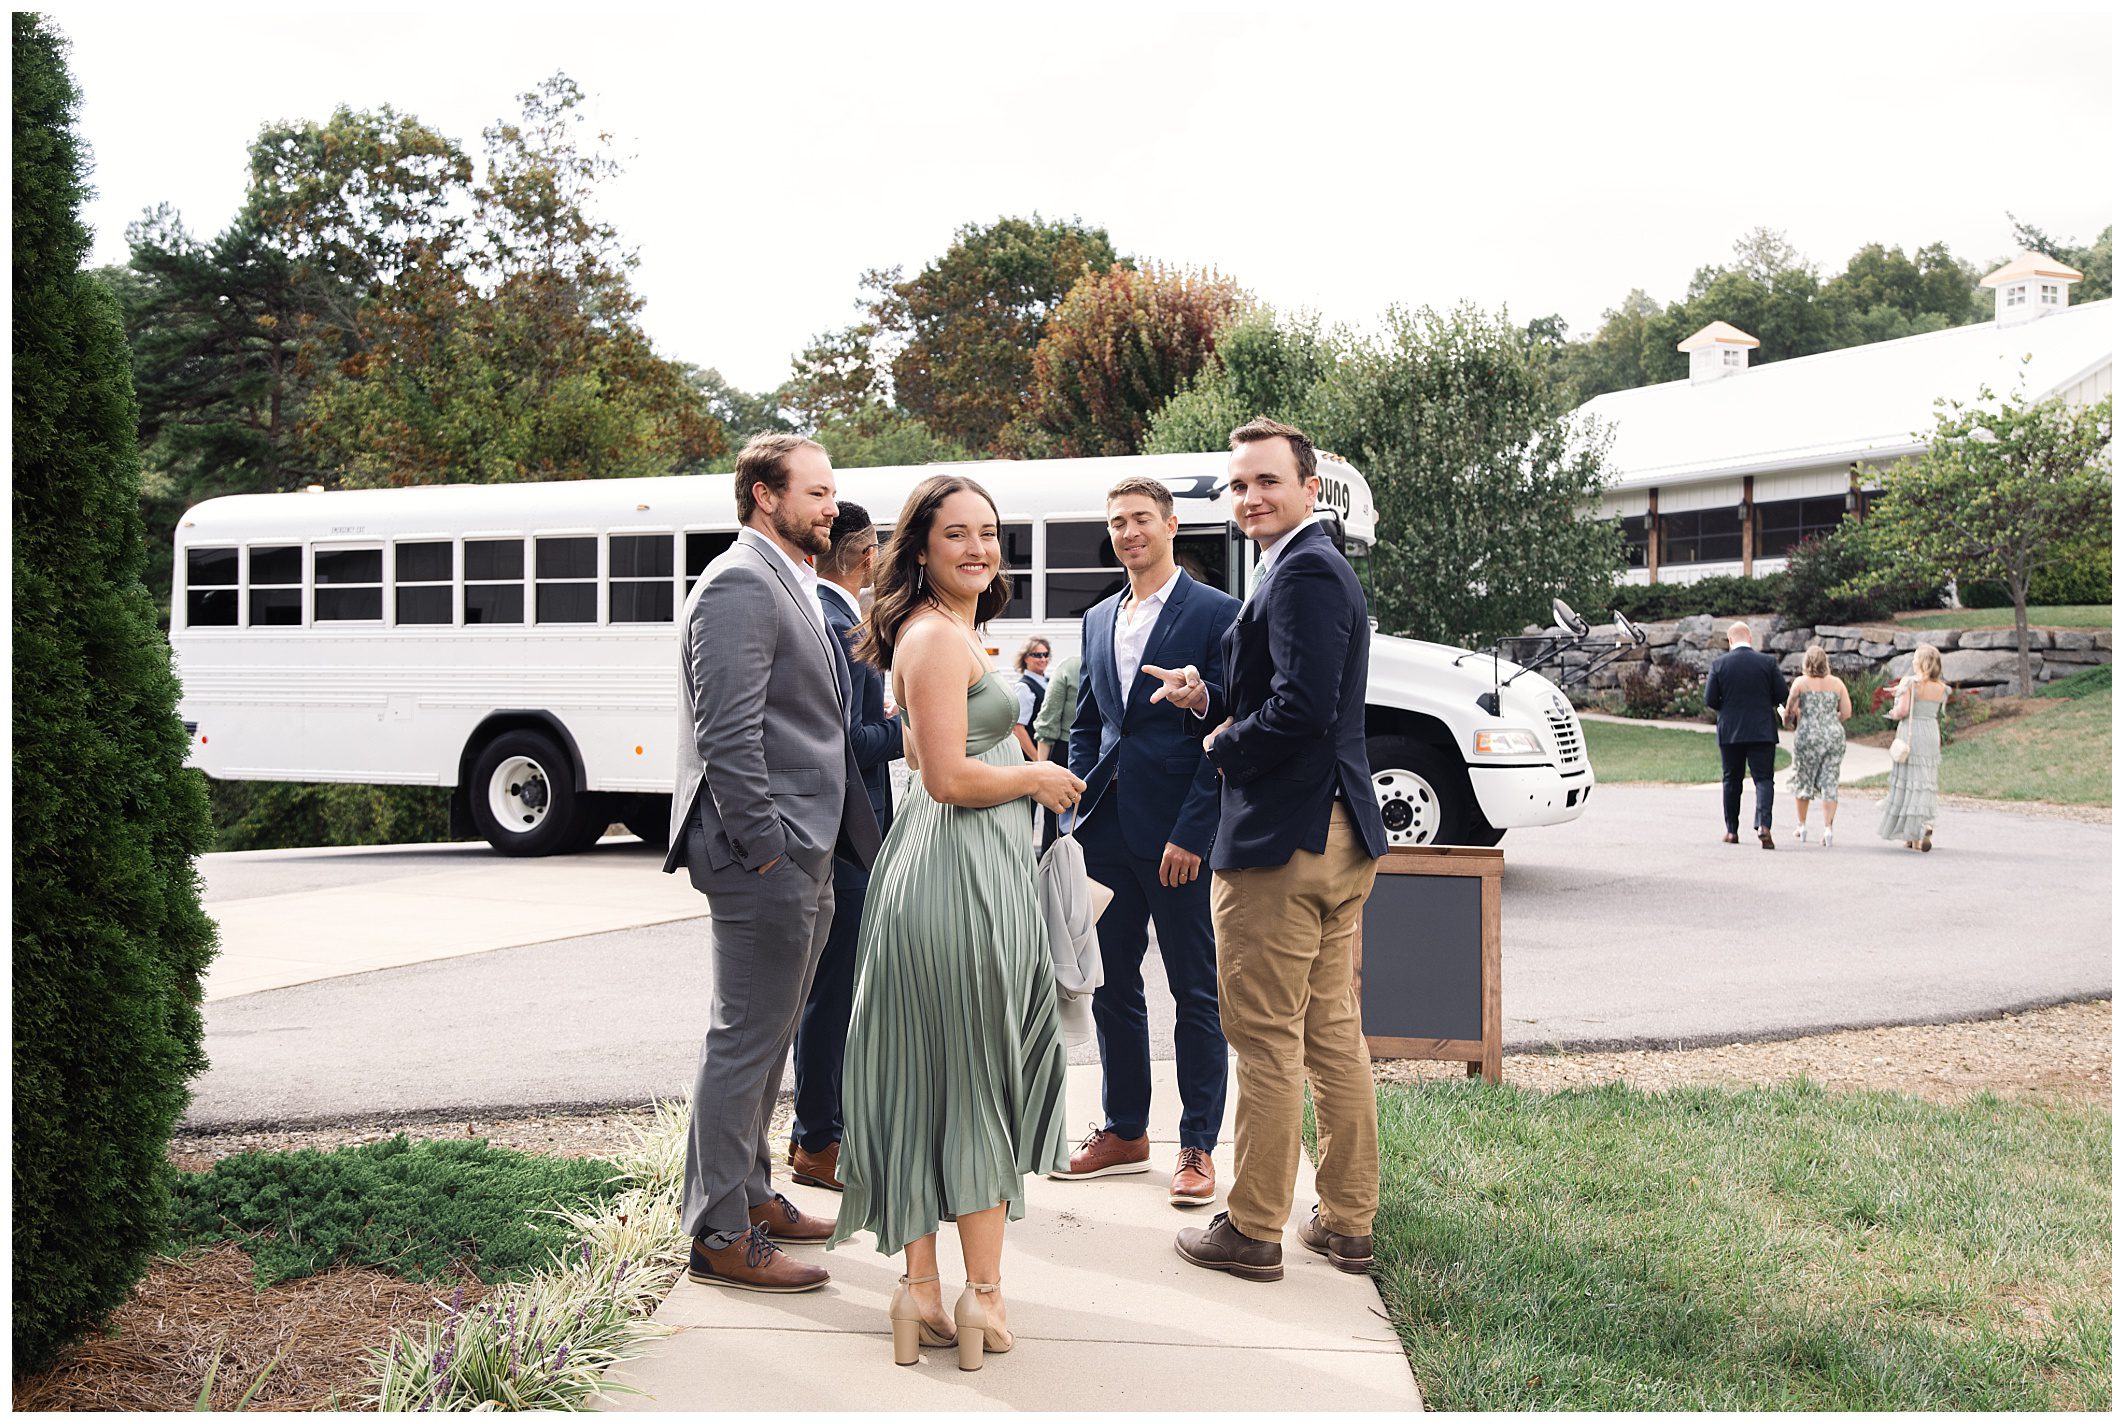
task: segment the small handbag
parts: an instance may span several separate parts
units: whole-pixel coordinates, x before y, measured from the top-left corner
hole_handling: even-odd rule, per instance
[[[1065,1046],[1074,1048],[1091,1041],[1095,1034],[1090,1012],[1093,993],[1103,982],[1103,966],[1095,926],[1113,897],[1112,889],[1089,878],[1081,848],[1072,834],[1059,836],[1038,862],[1038,880],[1042,913],[1048,932]]]
[[[1888,753],[1891,763],[1898,765],[1905,763],[1910,755],[1909,722],[1915,711],[1915,686],[1910,686],[1909,691],[1911,700],[1903,721],[1899,725],[1898,730],[1888,749]]]

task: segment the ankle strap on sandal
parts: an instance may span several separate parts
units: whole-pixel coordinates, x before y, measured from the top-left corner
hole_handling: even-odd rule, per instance
[[[967,1281],[966,1288],[980,1293],[994,1293],[1000,1291],[1000,1282],[990,1283],[983,1283]]]
[[[899,1283],[903,1285],[924,1284],[938,1281],[940,1277],[936,1274],[932,1274],[920,1277],[912,1277],[904,1274],[899,1277]]]

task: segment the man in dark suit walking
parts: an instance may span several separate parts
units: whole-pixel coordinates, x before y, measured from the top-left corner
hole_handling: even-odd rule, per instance
[[[1775,849],[1771,830],[1774,795],[1774,774],[1780,712],[1787,698],[1787,684],[1776,659],[1752,648],[1752,632],[1745,622],[1735,622],[1728,630],[1729,651],[1713,662],[1705,685],[1705,705],[1718,713],[1717,732],[1722,764],[1722,788],[1726,843],[1737,843],[1743,767],[1754,780],[1756,795],[1755,827],[1762,849]]]
[[[1200,747],[1200,730],[1182,710],[1150,701],[1161,684],[1152,668],[1161,663],[1215,665],[1222,637],[1238,611],[1238,599],[1190,578],[1173,560],[1178,525],[1170,489],[1155,479],[1134,475],[1106,495],[1109,540],[1129,578],[1123,589],[1095,605],[1083,619],[1083,656],[1069,750],[1069,768],[1087,784],[1076,824],[1088,874],[1115,893],[1097,925],[1104,975],[1092,1007],[1102,1067],[1104,1121],[1078,1146],[1060,1180],[1150,1171],[1151,1057],[1142,969],[1152,922],[1176,1008],[1175,1055],[1180,1100],[1179,1149],[1167,1197],[1174,1206],[1194,1207],[1214,1202],[1217,1185],[1212,1157],[1224,1112],[1228,1055],[1219,1020],[1216,951],[1204,858],[1210,853],[1218,816],[1218,782]]]
[[[868,870],[843,858],[835,858],[833,874],[834,905],[831,925],[795,1036],[795,1094],[789,1162],[794,1180],[836,1191],[843,1189],[836,1172],[842,1134],[841,1085],[844,1053],[852,1006],[858,936],[867,895]],[[818,559],[819,599],[828,628],[847,651],[852,693],[848,709],[850,745],[881,834],[891,828],[892,812],[889,765],[903,754],[902,723],[886,714],[884,676],[876,667],[852,656],[861,617],[859,592],[872,581],[880,540],[865,508],[842,500],[831,530],[829,551]]]
[[[1236,1166],[1225,1213],[1179,1233],[1175,1249],[1190,1263],[1255,1281],[1282,1278],[1281,1238],[1292,1207],[1305,1086],[1310,1081],[1319,1135],[1318,1203],[1298,1239],[1343,1271],[1368,1272],[1379,1185],[1376,1103],[1354,981],[1354,933],[1387,842],[1364,745],[1370,631],[1365,598],[1353,571],[1312,515],[1319,487],[1314,447],[1301,430],[1259,418],[1232,432],[1229,476],[1234,520],[1262,552],[1257,582],[1222,645],[1223,687],[1188,668],[1166,675],[1156,695],[1219,722],[1203,743],[1221,778],[1220,819],[1211,858],[1222,1027],[1237,1058]]]

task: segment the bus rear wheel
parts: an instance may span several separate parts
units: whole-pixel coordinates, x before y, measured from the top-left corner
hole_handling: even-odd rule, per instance
[[[467,790],[472,819],[480,834],[501,854],[514,857],[535,857],[581,849],[585,844],[585,822],[604,811],[597,798],[575,791],[573,763],[554,738],[535,730],[521,729],[501,733],[483,748],[473,763]]]

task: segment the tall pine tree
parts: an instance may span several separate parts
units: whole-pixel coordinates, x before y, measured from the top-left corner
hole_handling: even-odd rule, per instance
[[[203,1066],[199,981],[213,950],[214,928],[201,909],[194,860],[208,836],[204,785],[182,767],[187,740],[174,714],[178,688],[141,572],[143,559],[135,400],[124,330],[112,292],[81,269],[90,239],[78,216],[88,163],[73,124],[79,97],[66,69],[63,40],[41,16],[13,15],[13,389],[14,787],[13,1210],[14,1370],[36,1369],[125,1300],[163,1234],[169,1198],[167,1142],[187,1100],[187,1080]]]

